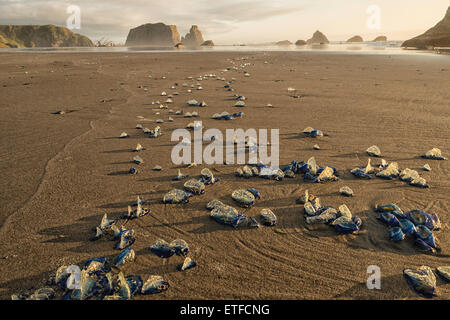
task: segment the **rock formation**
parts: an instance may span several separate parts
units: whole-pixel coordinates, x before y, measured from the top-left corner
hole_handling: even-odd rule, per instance
[[[174,47],[175,47],[179,49],[184,48],[185,47],[183,43],[179,42],[181,43],[177,43]]]
[[[360,36],[357,35],[347,40],[347,43],[362,42],[363,42],[363,38]]]
[[[380,36],[376,37],[373,41],[372,39],[372,42],[385,42],[387,41],[387,37],[385,36]]]
[[[65,27],[61,27],[53,25],[0,25],[0,48],[14,48],[37,47],[92,47],[95,45],[88,37],[77,34]]]
[[[281,46],[287,46],[292,45],[292,42],[288,40],[282,40],[284,41],[280,41],[276,42],[276,45]]]
[[[208,46],[212,47],[215,46],[214,42],[211,40],[207,40],[205,41],[200,45],[203,46]]]
[[[200,46],[204,41],[203,37],[197,25],[192,25],[190,31],[186,35],[186,36],[181,39],[181,42],[187,46]]]
[[[432,28],[427,31],[423,34],[409,40],[405,41],[402,45],[402,47],[415,47],[421,49],[425,49],[429,47],[450,47],[450,7],[449,7],[444,18],[436,25]]]
[[[135,28],[130,30],[126,42],[126,46],[155,46],[172,47],[176,44],[180,42],[180,36],[177,29],[176,25],[167,25],[163,23],[156,23],[154,24],[148,23]]]
[[[328,44],[329,42],[329,41],[325,35],[319,31],[316,31],[311,39],[307,40],[307,44]]]
[[[307,44],[307,42],[303,40],[297,40],[295,44],[297,46],[302,46]]]

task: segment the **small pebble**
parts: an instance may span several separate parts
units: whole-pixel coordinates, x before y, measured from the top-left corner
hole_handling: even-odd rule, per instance
[[[343,195],[346,196],[350,197],[354,194],[352,189],[347,186],[343,186],[345,187],[340,188],[339,192]]]

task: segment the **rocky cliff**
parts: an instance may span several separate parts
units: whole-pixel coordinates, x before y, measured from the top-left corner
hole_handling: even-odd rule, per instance
[[[180,36],[177,29],[176,25],[167,25],[163,23],[156,23],[154,24],[148,23],[135,28],[130,30],[126,42],[126,46],[155,46],[172,47],[176,44],[180,42]]]
[[[90,47],[94,46],[93,42],[87,37],[73,32],[67,28],[53,25],[0,25],[0,48],[14,48],[37,47]]]
[[[450,47],[450,7],[449,7],[445,16],[439,23],[432,28],[427,31],[423,34],[409,40],[405,41],[402,45],[402,47],[415,47],[420,49],[424,49],[428,47]]]
[[[181,42],[187,46],[200,46],[204,41],[202,34],[199,29],[197,25],[192,25],[190,31],[186,35],[186,36],[182,38]]]
[[[321,32],[320,31],[316,31],[311,39],[307,40],[307,44],[328,44],[329,42],[329,41],[325,35]]]

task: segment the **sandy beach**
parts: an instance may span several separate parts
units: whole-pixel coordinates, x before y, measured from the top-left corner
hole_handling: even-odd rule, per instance
[[[136,231],[135,249],[137,260],[124,268],[126,274],[136,274],[145,279],[154,274],[163,276],[172,286],[160,295],[138,296],[134,299],[422,299],[408,287],[402,274],[403,268],[450,266],[450,162],[421,159],[420,155],[434,147],[440,148],[446,158],[450,157],[450,58],[444,55],[420,54],[397,55],[318,52],[257,52],[137,53],[0,53],[0,171],[0,299],[10,299],[12,294],[32,291],[44,286],[51,273],[62,265],[81,264],[93,257],[115,257],[119,252],[109,240],[88,241],[104,214],[118,218],[139,195],[147,201],[152,214],[126,223]],[[151,101],[165,101],[161,91],[171,92],[175,82],[180,93],[169,108],[199,113],[204,126],[224,131],[228,128],[271,128],[280,130],[280,166],[314,157],[320,165],[334,165],[340,172],[340,181],[324,183],[305,182],[301,176],[281,181],[237,178],[234,173],[238,165],[200,165],[194,168],[181,168],[183,173],[197,178],[202,168],[209,167],[222,181],[207,188],[204,195],[192,198],[185,205],[164,205],[161,201],[164,194],[172,188],[183,188],[184,181],[172,181],[179,167],[171,163],[171,132],[193,121],[157,108]],[[398,244],[388,240],[387,227],[376,219],[375,204],[397,203],[404,211],[419,209],[438,214],[442,222],[442,230],[436,232],[442,251],[435,256],[419,252],[410,238]],[[256,187],[263,195],[253,208],[241,210],[248,216],[257,216],[262,208],[271,208],[278,218],[277,228],[242,229],[219,225],[209,217],[205,204],[215,198],[233,206],[230,195],[234,189]],[[335,207],[345,204],[364,222],[360,234],[338,235],[330,226],[312,228],[305,223],[303,207],[295,201],[307,189],[320,198],[322,204]],[[375,144],[380,147],[384,159],[418,171],[429,183],[430,189],[417,188],[398,180],[363,180],[354,177],[349,170],[367,163],[366,149]],[[180,273],[175,267],[183,261],[180,257],[161,259],[151,253],[149,247],[157,239],[171,241],[177,238],[186,240],[199,267]],[[202,90],[187,93],[181,82],[196,83],[196,77],[212,73],[220,75],[222,69],[248,62],[249,77],[232,69],[221,76],[235,79],[235,92],[224,91],[224,82],[211,79],[201,81]],[[381,291],[366,288],[367,267],[375,264],[381,268]],[[156,119],[164,119],[161,138],[151,139],[135,127],[138,123],[153,130]],[[137,175],[127,175],[135,155],[132,151],[138,142],[147,148],[139,154],[144,160]],[[210,116],[224,111],[245,113],[245,117],[229,121],[215,121]],[[323,130],[329,135],[319,139],[306,138],[301,131],[309,126]],[[450,285],[438,277],[438,299],[450,299]],[[247,96],[246,106],[241,109],[234,107],[233,93]],[[339,187],[350,186],[356,195],[348,199],[339,194]],[[187,107],[189,98],[207,102],[207,108]],[[300,98],[290,97],[288,87],[297,88]],[[433,168],[429,173],[421,170],[426,162]],[[131,135],[127,140],[117,138],[124,131]],[[58,110],[72,111],[62,115],[52,114]],[[151,171],[157,164],[163,167],[161,172]],[[166,122],[171,115],[176,121]],[[321,150],[312,149],[317,143]]]

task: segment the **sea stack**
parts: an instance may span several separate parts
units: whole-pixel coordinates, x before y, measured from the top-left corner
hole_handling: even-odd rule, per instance
[[[372,42],[387,42],[387,37],[385,36],[379,36],[375,38]]]
[[[282,40],[284,41],[280,41],[276,42],[276,45],[281,46],[287,46],[292,45],[292,42],[288,40]]]
[[[180,36],[177,29],[176,25],[167,25],[163,23],[148,23],[135,28],[130,30],[126,42],[126,46],[155,46],[172,47],[180,42]]]
[[[0,48],[14,48],[37,47],[93,47],[94,43],[87,37],[73,32],[67,28],[53,25],[0,25]]]
[[[207,46],[211,47],[215,46],[214,42],[211,40],[207,40],[205,41],[200,45],[203,46]]]
[[[297,40],[295,43],[296,46],[302,46],[307,44],[306,41],[302,40]]]
[[[197,25],[192,25],[190,31],[186,35],[186,36],[181,39],[181,42],[187,46],[200,46],[204,41],[202,34],[199,29]]]
[[[421,49],[425,49],[429,47],[450,47],[450,7],[449,7],[444,18],[436,25],[432,28],[427,31],[423,34],[409,40],[405,41],[402,45],[402,47],[413,47]]]
[[[360,36],[357,35],[352,37],[345,42],[349,43],[352,43],[363,42],[363,38]]]
[[[307,40],[307,44],[328,44],[329,42],[329,41],[325,35],[321,32],[320,31],[316,31],[311,39]]]

